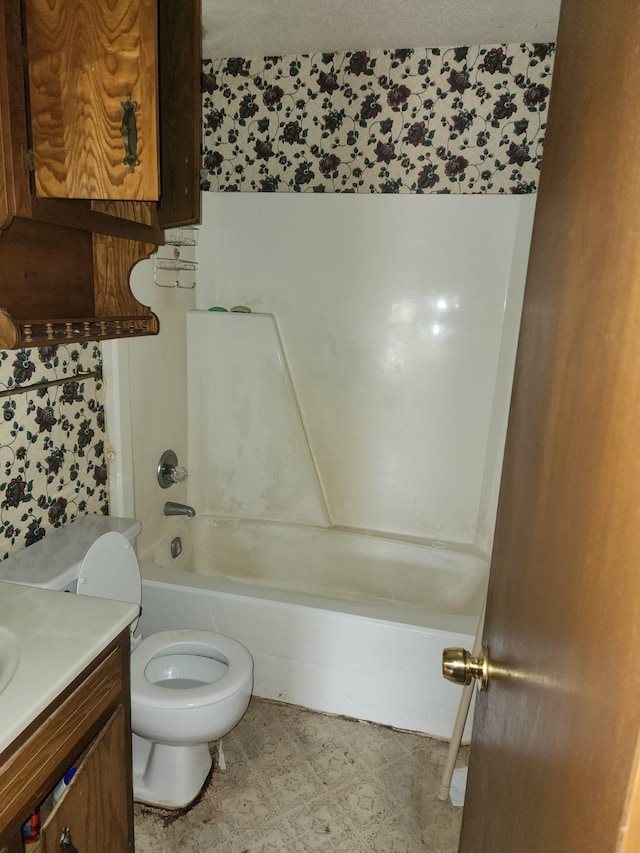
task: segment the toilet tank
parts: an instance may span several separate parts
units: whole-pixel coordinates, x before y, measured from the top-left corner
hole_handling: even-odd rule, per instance
[[[57,590],[76,591],[77,577],[84,558],[91,545],[103,534],[114,531],[122,534],[132,543],[141,530],[141,523],[135,519],[96,515],[86,515],[79,518],[62,528],[57,529],[47,534],[44,538],[0,562],[0,580],[32,586]]]

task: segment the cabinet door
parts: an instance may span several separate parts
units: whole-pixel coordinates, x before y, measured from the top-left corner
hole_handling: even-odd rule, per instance
[[[64,794],[55,807],[41,829],[42,853],[59,853],[61,837],[65,827],[69,828],[71,840],[79,853],[129,853],[133,848],[133,839],[129,837],[130,781],[128,774],[127,752],[129,748],[124,710],[121,706],[113,715],[91,746]]]
[[[43,197],[133,200],[157,200],[159,195],[157,79],[157,21],[156,0],[111,0],[108,4],[97,0],[24,0],[26,19],[31,135],[34,158],[36,194]]]

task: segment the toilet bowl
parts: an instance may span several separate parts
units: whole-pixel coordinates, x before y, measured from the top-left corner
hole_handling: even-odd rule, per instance
[[[136,733],[159,742],[189,744],[218,740],[238,722],[246,709],[252,690],[252,658],[246,648],[232,638],[202,630],[173,630],[153,634],[143,640],[131,654],[132,727]]]
[[[246,648],[231,638],[204,630],[172,630],[149,635],[135,648],[131,657],[131,682],[134,795],[139,800],[172,807],[188,804],[197,796],[212,766],[209,743],[226,735],[242,718],[250,700],[253,683],[253,660]]]
[[[240,720],[248,707],[253,686],[253,660],[248,650],[233,638],[203,630],[174,630],[161,632],[141,638],[135,636],[138,619],[132,623],[131,686],[131,715],[133,738],[133,789],[135,799],[167,808],[186,807],[199,793],[213,765],[209,745],[227,734]],[[94,516],[87,516],[49,534],[46,538],[0,563],[0,578],[14,582],[141,604],[141,577],[132,542],[141,529],[136,520]]]

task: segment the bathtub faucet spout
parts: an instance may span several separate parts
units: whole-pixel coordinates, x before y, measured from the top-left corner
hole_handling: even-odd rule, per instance
[[[169,501],[164,504],[164,516],[173,516],[184,515],[191,518],[195,516],[196,512],[193,507],[177,502]]]

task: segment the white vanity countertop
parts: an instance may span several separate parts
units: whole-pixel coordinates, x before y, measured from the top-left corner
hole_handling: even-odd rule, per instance
[[[19,659],[15,675],[0,694],[0,753],[4,750],[100,653],[138,614],[138,607],[132,604],[32,587],[0,581],[0,626],[12,632],[19,641]]]

